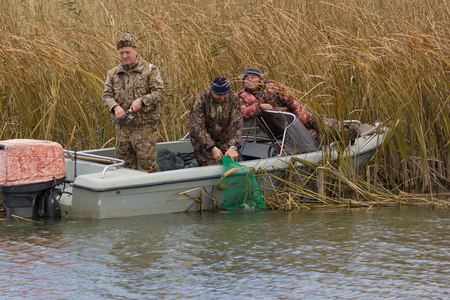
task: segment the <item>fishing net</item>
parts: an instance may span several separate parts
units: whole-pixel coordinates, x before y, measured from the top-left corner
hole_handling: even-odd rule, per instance
[[[255,209],[267,207],[263,201],[261,191],[255,179],[255,171],[254,167],[244,166],[234,161],[229,156],[224,156],[222,160],[224,172],[219,182],[218,187],[224,191],[224,200],[222,205],[228,210]]]

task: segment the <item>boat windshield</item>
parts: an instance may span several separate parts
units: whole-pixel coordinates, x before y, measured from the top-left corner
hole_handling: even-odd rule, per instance
[[[249,151],[245,151],[245,147],[253,148],[257,144],[261,144],[270,145],[266,155],[262,156],[261,153],[256,156],[262,157],[282,155],[290,155],[316,151],[319,149],[319,144],[311,135],[302,123],[298,120],[294,114],[287,112],[265,110],[256,118],[245,123],[243,135],[243,154],[247,154],[251,155]]]

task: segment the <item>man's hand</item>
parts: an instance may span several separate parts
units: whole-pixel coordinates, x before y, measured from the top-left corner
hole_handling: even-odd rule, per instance
[[[114,109],[115,117],[118,118],[124,119],[126,118],[125,111],[121,106],[118,105],[114,107]]]
[[[239,155],[239,154],[234,148],[230,147],[225,154],[225,156],[229,156],[232,160],[236,161]]]
[[[222,151],[218,148],[216,146],[212,149],[212,153],[214,158],[218,163],[222,161],[223,155]]]
[[[263,110],[273,110],[273,107],[269,104],[265,103],[261,103],[263,104],[260,104],[260,109]]]
[[[131,109],[133,113],[134,112],[139,111],[137,110],[141,109],[142,105],[142,100],[139,98],[133,101],[131,106],[130,109]]]

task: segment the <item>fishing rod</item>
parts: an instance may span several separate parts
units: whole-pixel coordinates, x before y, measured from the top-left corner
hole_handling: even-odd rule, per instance
[[[116,118],[89,136],[81,141],[77,144],[68,150],[71,151],[77,147],[81,144],[95,135],[99,133],[112,124],[123,117],[128,115],[129,120],[133,120],[135,116],[130,114],[133,112],[131,108],[130,109],[120,116]],[[51,163],[50,161],[49,165]]]
[[[118,117],[117,117],[104,126],[99,129],[95,132],[84,139],[72,147],[68,150],[66,151],[74,151],[75,165],[75,178],[76,176],[76,160],[77,154],[76,156],[76,151],[72,150],[76,148],[84,142],[91,138],[102,131],[106,128],[120,119],[126,116],[128,116],[128,120],[132,120],[136,117],[132,114],[133,110],[131,108],[128,110],[123,114]],[[56,161],[60,158],[65,155],[65,151],[60,155],[51,161],[40,168],[32,174],[26,178],[19,182],[18,186],[23,182],[31,178],[38,173],[38,172],[47,167]],[[14,186],[11,190],[11,191],[14,190]]]
[[[128,119],[131,121],[136,117],[130,113],[134,112],[133,111],[131,107],[130,109],[120,116],[114,119],[110,122],[80,142],[67,151],[71,151],[87,140],[99,133],[112,124],[123,117],[128,115]],[[74,180],[77,176],[77,152],[75,149],[74,154]],[[64,153],[58,157],[45,166],[43,168],[50,164],[54,161],[58,159],[60,157],[66,153]],[[42,169],[42,168],[37,171],[37,172]]]

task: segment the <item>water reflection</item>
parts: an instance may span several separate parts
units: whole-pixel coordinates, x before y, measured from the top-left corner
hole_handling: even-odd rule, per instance
[[[447,279],[450,274],[450,249],[448,235],[450,225],[448,213],[428,211],[419,208],[389,209],[350,212],[344,211],[298,213],[233,213],[175,214],[85,222],[48,222],[44,224],[14,223],[3,221],[3,230],[0,235],[0,294],[11,297],[92,299],[97,298],[119,299],[164,298],[263,298],[267,299],[294,298],[312,299],[333,298],[348,298],[443,299],[448,297]]]

